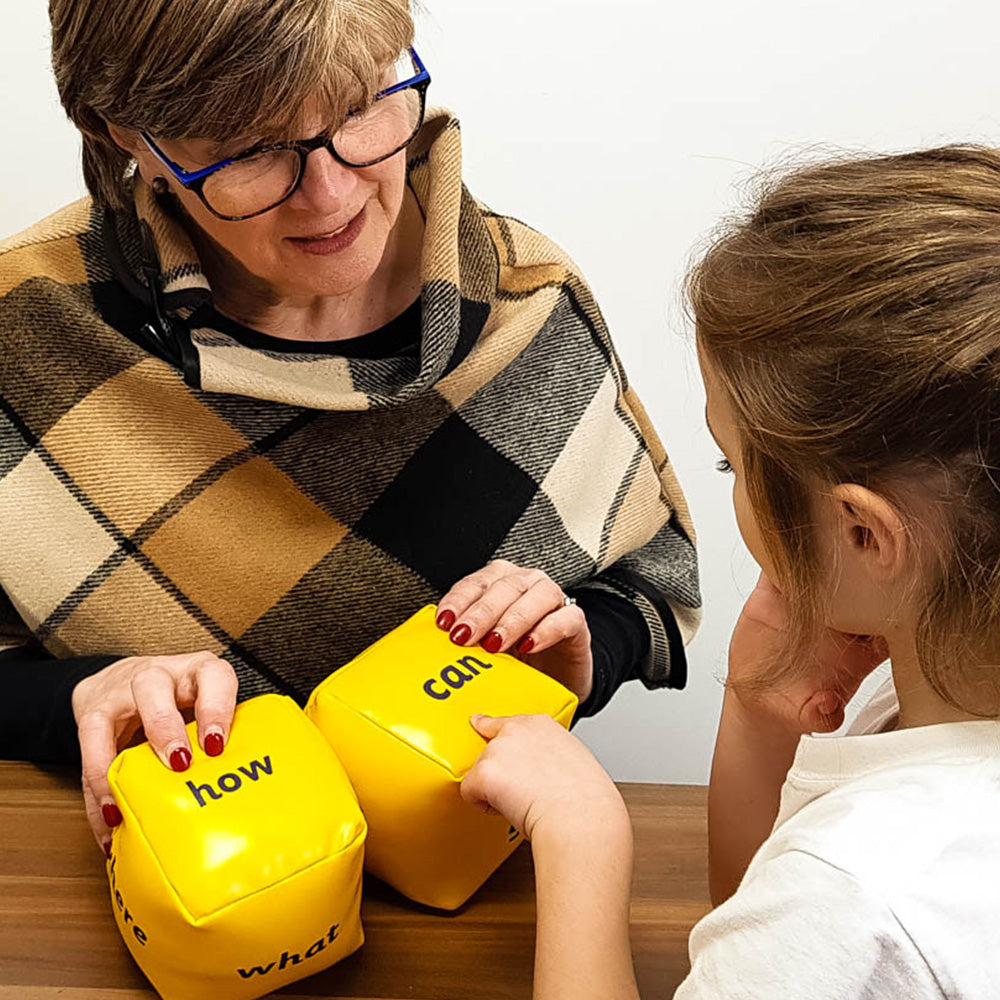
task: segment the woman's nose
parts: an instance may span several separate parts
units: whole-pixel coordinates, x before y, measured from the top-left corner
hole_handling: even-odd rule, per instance
[[[328,150],[321,148],[311,152],[306,159],[305,171],[295,197],[302,207],[306,207],[332,215],[342,207],[353,208],[353,194],[359,183],[356,171],[338,162]]]

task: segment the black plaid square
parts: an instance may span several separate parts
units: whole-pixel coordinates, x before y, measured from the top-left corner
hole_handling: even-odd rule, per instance
[[[484,566],[539,491],[537,483],[472,429],[458,415],[453,415],[427,440],[355,526],[355,532],[366,537],[420,574],[443,593],[459,578]]]
[[[63,415],[98,386],[146,357],[140,349],[112,333],[93,314],[89,290],[85,287],[58,288],[31,281],[19,286],[3,298],[3,316],[0,322],[0,356],[4,360],[0,378],[0,391],[9,406],[16,411],[23,425],[37,438],[43,437]],[[87,351],[67,350],[67,329],[87,344]]]
[[[447,402],[433,394],[426,394],[418,400],[397,407],[349,412],[326,412],[316,415],[311,424],[266,449],[269,460],[286,474],[319,506],[342,523],[353,526],[411,459],[415,451],[435,433],[453,412]]]
[[[427,581],[365,539],[349,534],[297,582],[274,606],[246,631],[238,643],[240,649],[251,658],[264,663],[294,689],[297,696],[304,698],[317,683],[427,603],[433,603],[438,595]]]

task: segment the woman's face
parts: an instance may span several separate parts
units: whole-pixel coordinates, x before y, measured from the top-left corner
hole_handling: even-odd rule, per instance
[[[262,280],[277,297],[344,296],[368,282],[378,268],[401,209],[406,179],[405,150],[369,168],[348,168],[338,162],[323,148],[309,154],[299,187],[289,199],[262,215],[236,222],[221,220],[207,209],[198,196],[179,185],[141,140],[133,151],[145,182],[164,176],[190,218],[210,241],[228,266],[240,268]],[[158,141],[164,153],[188,171],[207,166],[240,150],[197,140]]]

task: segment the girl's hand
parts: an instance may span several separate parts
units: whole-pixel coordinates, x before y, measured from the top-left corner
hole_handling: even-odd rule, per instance
[[[844,722],[844,709],[862,682],[889,654],[881,637],[852,635],[827,628],[814,649],[809,671],[802,677],[785,686],[756,693],[737,686],[735,693],[746,711],[754,715],[766,714],[794,733],[835,731]],[[764,675],[781,644],[787,621],[783,596],[763,573],[746,602],[732,636],[729,652],[729,679],[737,681]]]
[[[110,830],[122,821],[121,813],[114,801],[107,778],[108,769],[119,751],[131,743],[140,729],[165,766],[179,772],[188,769],[192,755],[181,709],[193,708],[201,746],[210,757],[221,754],[229,734],[236,702],[238,681],[232,666],[209,652],[176,655],[124,658],[77,683],[72,696],[72,706],[78,727],[82,761],[82,783],[88,819],[98,843],[107,855],[110,845]]]
[[[479,643],[489,653],[509,652],[552,677],[574,692],[582,702],[589,696],[594,682],[590,632],[583,611],[574,604],[566,604],[566,594],[544,571],[519,567],[505,560],[494,560],[482,569],[465,577],[453,586],[438,604],[437,627],[448,631],[453,642],[462,647]]]
[[[566,843],[578,832],[597,833],[609,827],[630,829],[628,815],[620,795],[612,780],[585,746],[551,717],[545,715],[496,717],[472,716],[471,723],[478,733],[490,741],[460,785],[463,798],[487,811],[501,814],[531,841],[548,831],[551,839]]]

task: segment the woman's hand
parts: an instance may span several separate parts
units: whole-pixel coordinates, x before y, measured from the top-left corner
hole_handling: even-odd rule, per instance
[[[482,569],[465,577],[453,586],[438,604],[437,626],[449,632],[453,642],[462,647],[479,643],[489,653],[509,652],[552,677],[574,692],[582,702],[589,696],[594,681],[590,631],[583,610],[573,604],[567,604],[564,592],[549,576],[539,569],[522,568],[505,560],[494,560]]]
[[[590,834],[609,829],[630,829],[627,812],[615,784],[586,747],[550,716],[541,715],[505,717],[472,716],[472,725],[489,743],[461,783],[461,794],[465,800],[503,816],[533,842],[546,833],[549,841],[568,843],[578,831]]]
[[[122,822],[121,814],[113,799],[106,774],[118,752],[132,742],[140,728],[164,765],[176,771],[186,771],[193,757],[181,710],[193,708],[200,745],[210,757],[221,754],[229,734],[236,702],[238,681],[231,664],[207,652],[175,655],[123,658],[76,684],[71,701],[79,732],[82,761],[82,780],[87,816],[98,843],[107,854],[110,847],[110,829]]]
[[[845,706],[857,691],[861,683],[889,654],[884,642],[880,637],[851,635],[826,628],[811,653],[808,669],[799,679],[776,689],[751,693],[737,685],[734,692],[744,708],[753,715],[765,714],[795,734],[834,731],[843,723]],[[734,630],[729,649],[729,679],[736,682],[765,673],[781,646],[787,621],[783,596],[762,572],[754,590],[747,600]]]

